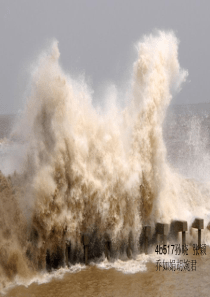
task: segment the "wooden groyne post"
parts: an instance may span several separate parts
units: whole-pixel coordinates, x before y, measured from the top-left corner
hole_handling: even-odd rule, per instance
[[[130,231],[128,239],[127,255],[127,256],[130,260],[132,257],[133,243],[133,235],[132,231]]]
[[[161,235],[162,237],[163,245],[166,245],[167,243],[167,237],[169,230],[169,225],[167,224],[160,223],[156,223],[155,236],[156,234],[156,242],[160,242],[159,238],[157,238]]]
[[[174,236],[177,241],[178,237],[178,233],[181,232],[182,232],[182,245],[185,245],[186,243],[186,231],[188,230],[188,226],[187,221],[183,221],[175,220],[171,222],[171,224],[170,233]]]
[[[151,237],[151,226],[147,226],[149,225],[143,227],[143,242],[144,250],[145,254],[148,254],[148,251],[149,241]]]
[[[110,260],[111,248],[111,240],[108,234],[105,234],[104,239],[104,249],[105,257],[108,259],[106,260]]]
[[[201,229],[204,229],[204,220],[199,218],[196,218],[193,223],[192,226],[192,228],[194,228],[198,229],[198,245],[200,248],[201,244]]]
[[[90,237],[89,235],[85,233],[83,236],[84,253],[85,266],[86,265],[88,265],[88,248],[90,241]]]
[[[71,253],[71,242],[67,240],[65,243],[65,263],[68,268],[69,266],[70,259]]]

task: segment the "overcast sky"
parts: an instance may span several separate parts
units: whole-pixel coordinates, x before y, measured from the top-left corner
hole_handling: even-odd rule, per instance
[[[155,28],[165,30],[173,30],[180,41],[179,48],[179,59],[181,67],[189,71],[188,81],[183,87],[182,91],[173,99],[173,103],[185,103],[210,102],[209,92],[210,86],[210,41],[209,37],[210,19],[209,15],[210,9],[210,0],[145,0],[58,0],[0,0],[0,34],[1,38],[0,51],[0,113],[16,113],[23,108],[24,103],[23,96],[29,76],[27,72],[31,63],[53,37],[59,41],[59,47],[61,55],[60,61],[64,70],[74,76],[84,73],[94,92],[94,101],[99,100],[103,87],[111,82],[119,86],[127,79],[137,55],[134,49],[134,45],[143,35],[151,33]]]

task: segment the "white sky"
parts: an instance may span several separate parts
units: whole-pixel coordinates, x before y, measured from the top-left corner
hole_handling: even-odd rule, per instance
[[[133,46],[143,35],[151,33],[154,29],[173,30],[180,41],[179,50],[179,59],[181,67],[189,71],[188,83],[184,85],[182,91],[173,99],[173,103],[184,103],[209,102],[210,74],[210,65],[209,52],[210,42],[209,35],[210,19],[209,15],[210,9],[210,0],[204,0],[120,0],[0,0],[0,34],[1,38],[0,51],[0,113],[17,113],[24,105],[24,91],[27,85],[29,66],[52,38],[56,38],[59,42],[59,47],[61,54],[60,61],[64,70],[74,76],[84,73],[94,92],[94,101],[100,100],[100,96],[104,86],[111,82],[118,86],[128,79],[132,65],[136,58],[136,53]]]

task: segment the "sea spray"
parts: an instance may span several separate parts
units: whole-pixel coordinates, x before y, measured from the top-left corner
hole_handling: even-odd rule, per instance
[[[58,63],[59,55],[58,44],[54,41],[50,53],[42,54],[32,74],[30,91],[25,109],[14,128],[9,141],[16,147],[7,158],[14,158],[17,152],[19,168],[15,168],[16,173],[7,178],[1,175],[1,221],[0,259],[1,278],[7,280],[12,280],[16,274],[25,276],[46,268],[46,254],[50,253],[55,265],[65,265],[62,256],[66,241],[71,241],[72,262],[83,259],[81,235],[88,232],[91,236],[93,244],[103,241],[105,233],[111,240],[114,251],[122,247],[123,243],[128,243],[129,235],[132,231],[136,252],[143,224],[149,223],[154,227],[156,220],[170,223],[171,219],[187,219],[191,221],[195,215],[203,212],[203,204],[208,214],[209,208],[207,200],[209,191],[204,192],[201,185],[196,181],[186,180],[173,170],[166,160],[166,150],[163,138],[162,128],[166,110],[172,97],[172,93],[179,90],[187,75],[186,71],[181,70],[178,60],[178,42],[173,33],[158,32],[153,35],[145,36],[137,46],[138,58],[135,62],[128,105],[122,110],[115,106],[104,114],[98,112],[92,105],[91,92],[84,82],[76,81],[64,73]],[[198,197],[203,199],[199,209]],[[57,254],[60,258],[60,262],[56,261]]]
[[[187,72],[180,69],[177,57],[177,41],[173,33],[167,34],[163,32],[159,32],[158,36],[151,35],[145,38],[138,46],[138,60],[134,65],[134,76],[133,89],[134,95],[133,103],[136,108],[140,109],[133,133],[134,154],[138,154],[137,161],[141,165],[142,181],[141,180],[143,206],[142,210],[147,219],[153,210],[152,220],[161,219],[160,197],[165,195],[162,193],[167,186],[168,181],[166,177],[168,166],[166,163],[166,152],[162,134],[162,127],[166,109],[171,99],[171,89],[180,88],[180,84],[186,79]]]

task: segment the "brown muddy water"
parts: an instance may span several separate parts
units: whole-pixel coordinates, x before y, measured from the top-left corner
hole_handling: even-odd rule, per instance
[[[196,260],[196,271],[170,271],[161,269],[157,271],[156,263],[150,261],[146,265],[146,271],[132,274],[128,274],[118,271],[114,268],[108,269],[101,269],[92,264],[81,271],[73,273],[66,272],[62,277],[53,278],[50,282],[41,284],[33,283],[27,287],[20,285],[9,290],[5,295],[9,297],[53,297],[57,296],[64,297],[68,296],[75,297],[83,296],[100,297],[98,296],[105,297],[129,296],[133,297],[138,296],[158,296],[162,297],[167,296],[189,296],[193,297],[202,296],[209,296],[210,292],[210,280],[209,276],[210,262],[210,256],[209,258],[210,249],[207,249],[207,255],[201,256],[193,256],[192,250],[189,251],[189,255],[181,259]]]

